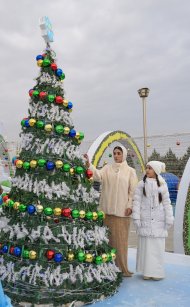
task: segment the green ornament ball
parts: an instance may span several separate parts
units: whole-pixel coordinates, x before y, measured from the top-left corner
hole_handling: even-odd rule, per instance
[[[83,132],[79,132],[80,138],[79,136],[79,140],[83,140],[84,138],[84,133]]]
[[[13,200],[9,200],[8,205],[8,207],[12,208],[14,204],[14,201]]]
[[[75,209],[73,210],[72,211],[72,217],[75,218],[79,218],[79,214],[80,216],[79,211],[80,210]]]
[[[25,212],[27,210],[27,206],[23,204],[20,204],[19,209],[20,212]]]
[[[23,250],[23,253],[22,254],[23,258],[27,259],[28,257],[29,259],[29,251],[27,250]]]
[[[24,128],[25,124],[25,120],[23,119],[21,122],[21,126],[23,126]]]
[[[47,215],[48,216],[53,214],[53,209],[49,207],[45,208],[44,211],[45,215]]]
[[[112,156],[112,154],[109,154],[110,159]]]
[[[66,163],[66,164],[63,165],[63,169],[65,172],[69,172],[70,168],[70,165]]]
[[[38,122],[37,120],[36,126],[38,129],[42,129],[44,126],[44,122],[40,120]]]
[[[48,94],[48,100],[49,102],[53,102],[55,98],[55,96],[50,94],[49,96]]]
[[[93,213],[89,211],[90,212],[87,212],[85,216],[88,220],[92,220],[93,218]]]
[[[112,249],[111,250],[111,254],[116,254],[117,252],[118,251],[114,248]]]
[[[76,172],[77,174],[81,174],[84,173],[84,168],[80,166],[76,167]]]
[[[43,61],[43,66],[46,67],[50,66],[51,63],[49,59],[47,58],[46,57]]]
[[[103,211],[98,211],[97,214],[98,212],[98,217],[100,220],[104,218],[104,214]]]
[[[26,162],[23,163],[23,167],[26,171],[27,170],[30,168],[30,163],[26,161]]]
[[[32,94],[33,97],[37,98],[39,95],[39,91],[38,90],[34,90]]]
[[[46,160],[44,159],[39,159],[37,163],[38,163],[38,166],[43,167],[45,166],[46,162]]]
[[[107,253],[107,261],[112,261],[112,255],[109,253]]]
[[[97,256],[95,259],[95,263],[98,265],[102,264],[103,261],[101,256]]]
[[[55,131],[59,134],[63,133],[64,129],[65,128],[61,125],[59,125],[55,127]]]
[[[80,262],[83,262],[85,259],[85,253],[81,251],[81,252],[78,253],[77,257]]]
[[[63,72],[62,75],[60,77],[61,80],[64,80],[65,78],[65,74]]]

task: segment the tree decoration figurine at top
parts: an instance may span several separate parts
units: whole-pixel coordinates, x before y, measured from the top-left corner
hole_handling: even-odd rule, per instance
[[[109,246],[108,229],[103,225],[104,213],[98,209],[98,199],[99,195],[92,186],[92,171],[86,168],[84,159],[79,150],[79,146],[84,137],[84,133],[75,129],[70,114],[73,108],[73,103],[65,98],[63,83],[66,75],[57,64],[54,53],[50,45],[53,40],[53,34],[51,24],[46,16],[39,20],[43,36],[47,45],[45,51],[35,57],[40,71],[35,84],[29,91],[29,104],[28,115],[21,120],[21,140],[19,156],[14,157],[12,161],[16,168],[11,190],[9,194],[3,193],[0,214],[0,277],[6,294],[11,297],[13,304],[32,306],[40,304],[44,306],[70,306],[81,306],[112,295],[116,290],[121,280],[121,274],[115,264],[116,250]]]

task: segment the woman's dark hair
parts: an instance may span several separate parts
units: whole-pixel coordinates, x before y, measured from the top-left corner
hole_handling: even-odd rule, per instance
[[[143,179],[144,184],[143,189],[143,195],[146,196],[145,184],[147,176],[146,174]],[[159,203],[163,202],[162,201],[162,195],[160,191],[158,194]],[[160,184],[157,173],[156,175],[156,179],[158,187],[160,187]]]
[[[121,147],[119,146],[115,146],[117,147],[114,147],[113,151],[115,151],[117,149],[121,151],[123,154],[123,151]]]

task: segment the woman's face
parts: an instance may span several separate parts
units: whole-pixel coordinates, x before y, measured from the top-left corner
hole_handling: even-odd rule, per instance
[[[123,160],[123,152],[121,150],[117,149],[116,148],[113,152],[114,160],[116,163],[121,163]]]
[[[148,165],[146,167],[146,173],[147,177],[152,178],[156,178],[156,175],[152,167]]]

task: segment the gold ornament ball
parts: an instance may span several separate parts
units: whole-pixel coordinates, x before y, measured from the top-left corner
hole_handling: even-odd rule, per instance
[[[31,127],[35,125],[36,121],[35,119],[30,119],[29,122],[29,124]]]
[[[29,253],[29,258],[32,259],[36,259],[37,255],[36,251],[31,250]]]
[[[102,258],[103,262],[106,262],[108,259],[107,254],[105,252],[103,255],[102,253]]]
[[[93,181],[93,177],[92,177],[87,180],[91,183],[93,183],[94,179]]]
[[[63,102],[63,104],[66,108],[68,105],[68,100],[64,99]]]
[[[35,160],[31,160],[30,162],[30,166],[31,168],[35,168],[37,165],[37,161]]]
[[[115,253],[111,253],[112,259],[113,260],[117,259],[116,258],[116,254]]]
[[[20,203],[19,202],[15,202],[13,206],[14,209],[17,210],[19,209]]]
[[[76,139],[79,139],[80,137],[80,133],[78,131],[75,136]]]
[[[70,252],[71,253],[68,253],[67,257],[68,261],[73,261],[75,256],[74,255],[74,254]]]
[[[46,124],[44,128],[46,132],[51,132],[52,130],[52,125],[50,124]]]
[[[64,127],[64,134],[68,135],[70,131],[70,128],[68,127]]]
[[[97,212],[93,212],[93,220],[97,220],[98,216]]]
[[[74,171],[75,173],[74,168],[70,168],[70,174],[73,175],[74,175]]]
[[[55,162],[56,168],[62,168],[63,164],[64,163],[60,160],[59,160]]]
[[[43,60],[38,60],[37,63],[37,64],[40,68],[43,64]]]
[[[23,164],[23,161],[22,160],[18,160],[16,163],[16,167],[18,168],[22,168]]]
[[[80,218],[84,218],[85,216],[85,211],[84,210],[80,210],[79,212]]]
[[[87,254],[86,255],[86,260],[85,258],[86,262],[90,262],[89,263],[93,261],[93,255],[89,253]]]
[[[70,109],[68,110],[70,114],[73,110],[71,109]]]
[[[54,208],[54,210],[53,211],[55,216],[60,216],[61,214],[61,208]]]
[[[37,213],[42,213],[43,210],[43,206],[41,205],[37,205],[36,208]]]

